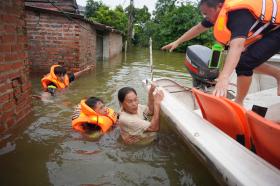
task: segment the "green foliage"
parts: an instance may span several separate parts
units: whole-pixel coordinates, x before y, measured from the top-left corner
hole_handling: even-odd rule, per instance
[[[142,26],[143,25],[148,21],[150,20],[151,16],[151,14],[149,12],[148,7],[144,6],[143,8],[135,8],[134,11],[135,15],[134,20],[134,24],[138,24]]]
[[[95,12],[103,5],[101,1],[87,0],[87,4],[85,10],[85,16],[88,18],[93,17],[95,16]]]
[[[162,19],[166,13],[172,11],[176,8],[175,3],[176,5],[176,0],[158,0],[156,4],[155,10],[156,9],[154,12],[155,17],[154,21],[156,22]]]
[[[96,12],[94,17],[90,17],[94,20],[103,24],[111,26],[119,30],[124,32],[126,31],[127,23],[128,20],[126,15],[124,11],[121,7],[117,7],[113,10],[109,9],[109,7],[105,6],[101,6]]]
[[[106,25],[111,26],[123,32],[126,32],[128,19],[126,14],[122,6],[118,6],[114,9],[110,9],[109,7],[105,5],[101,2],[99,1],[89,0],[87,1],[86,12],[86,16],[90,19],[95,21]]]
[[[153,48],[159,49],[163,46],[175,40],[191,28],[202,20],[200,13],[193,1],[171,0],[158,0],[156,4],[156,9],[153,13],[153,18],[146,7],[140,8],[131,7],[133,8],[134,38],[133,44],[141,46],[148,47],[149,37],[153,37]],[[122,6],[118,6],[114,9],[111,9],[100,1],[87,0],[86,15],[88,18],[106,25],[112,26],[126,34],[127,33],[128,15],[129,6],[124,9]],[[196,44],[211,46],[213,41],[212,31],[209,31],[183,44],[176,50],[184,53],[186,46]]]
[[[182,35],[188,30],[198,23],[203,19],[199,11],[193,1],[188,2],[184,1],[174,0],[158,0],[156,4],[156,9],[153,13],[153,18],[150,20],[145,19],[145,22],[142,22],[141,26],[137,25],[135,27],[135,38],[134,43],[141,46],[148,47],[149,36],[153,38],[153,46],[155,49],[159,49],[163,46],[175,40]],[[208,46],[212,46],[213,40],[212,31],[209,31],[179,46],[175,51],[184,52],[187,46],[195,44],[199,44]]]

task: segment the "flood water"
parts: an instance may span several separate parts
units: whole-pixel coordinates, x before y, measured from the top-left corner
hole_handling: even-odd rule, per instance
[[[130,86],[135,88],[142,104],[147,103],[146,92],[140,81],[150,77],[149,56],[148,49],[135,48],[126,55],[122,54],[108,61],[98,61],[96,69],[82,76],[72,84],[68,90],[44,102],[37,99],[33,99],[34,110],[30,117],[18,127],[0,138],[0,185],[71,185],[189,185],[214,185],[218,184],[211,175],[209,171],[191,152],[176,133],[172,131],[166,120],[161,120],[161,128],[158,140],[146,146],[127,146],[122,142],[118,126],[97,140],[93,140],[71,129],[71,116],[74,106],[78,104],[81,99],[91,96],[102,97],[109,107],[118,110],[117,91],[124,86]],[[154,66],[153,77],[168,77],[186,85],[191,84],[191,79],[187,74],[183,64],[184,54],[153,51]],[[33,94],[41,95],[40,76],[34,76],[32,80]]]

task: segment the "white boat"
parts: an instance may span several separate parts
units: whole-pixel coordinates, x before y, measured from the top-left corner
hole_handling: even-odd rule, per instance
[[[165,78],[162,78],[154,80],[159,87],[164,93],[164,99],[161,104],[162,115],[169,118],[172,122],[172,127],[182,138],[202,162],[206,164],[212,174],[221,184],[234,185],[258,185],[262,186],[269,185],[280,185],[280,170],[263,159],[243,146],[203,118],[196,102],[191,92],[191,89],[183,86],[170,79]],[[280,105],[280,96],[276,97],[276,84],[272,85],[273,89],[266,89],[261,84],[261,78],[257,75],[254,79],[251,90],[245,101],[245,108],[250,109],[254,103],[264,107],[273,108],[279,111]],[[148,80],[146,80],[142,83],[148,88]],[[275,113],[270,116],[272,117],[279,117]]]

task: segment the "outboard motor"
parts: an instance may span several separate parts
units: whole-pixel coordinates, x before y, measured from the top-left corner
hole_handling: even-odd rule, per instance
[[[186,56],[185,65],[191,75],[193,79],[193,86],[198,88],[207,89],[207,88],[215,85],[215,81],[214,80],[218,77],[219,73],[219,69],[217,68],[208,68],[209,64],[212,53],[212,50],[207,47],[200,45],[192,45],[187,48],[186,52]]]

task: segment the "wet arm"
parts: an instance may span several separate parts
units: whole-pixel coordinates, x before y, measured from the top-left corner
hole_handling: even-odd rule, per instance
[[[218,79],[217,83],[213,92],[213,95],[218,96],[226,96],[227,94],[228,85],[230,76],[236,67],[239,61],[241,54],[244,49],[245,38],[236,38],[230,41],[230,48],[227,56],[226,59],[224,67],[218,78]]]
[[[147,105],[149,110],[149,114],[152,115],[153,115],[154,111],[154,98],[153,93],[155,89],[155,85],[153,84],[152,83],[148,93],[148,105]]]
[[[75,78],[78,78],[79,77],[84,73],[91,70],[92,68],[93,70],[94,65],[90,66],[88,66],[84,69],[80,71],[74,73]]]
[[[159,130],[160,126],[159,127],[160,122],[159,124],[160,110],[160,104],[163,99],[164,96],[162,91],[160,91],[156,93],[154,97],[154,111],[153,116],[152,118],[150,127],[146,130],[149,131],[154,131],[154,132]]]
[[[208,30],[209,28],[204,27],[201,23],[198,23],[198,24],[194,26],[189,30],[182,35],[181,37],[176,40],[176,41],[178,44],[178,45],[186,41],[190,40],[195,37]]]
[[[160,108],[160,104],[158,104],[154,106],[154,111],[153,116],[152,118],[150,127],[147,129],[147,131],[154,132],[159,130],[159,124]]]
[[[175,49],[182,43],[186,41],[190,40],[195,37],[204,32],[208,30],[210,28],[208,28],[204,26],[200,23],[194,26],[189,30],[186,32],[179,38],[175,41],[166,45],[160,49],[165,50],[169,50],[171,52]]]

